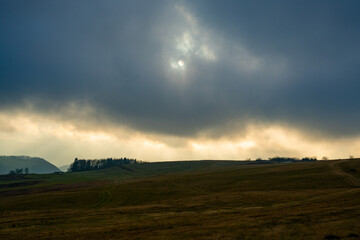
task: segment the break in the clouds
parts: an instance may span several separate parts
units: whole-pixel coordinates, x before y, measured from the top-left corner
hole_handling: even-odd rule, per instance
[[[360,137],[360,99],[358,95],[360,88],[360,18],[358,1],[147,1],[5,1],[0,2],[0,139],[3,153],[31,153],[29,146],[35,148],[45,142],[53,142],[52,150],[47,149],[46,153],[50,158],[56,147],[70,148],[69,155],[87,151],[83,146],[77,148],[72,144],[77,138],[111,142],[102,154],[99,148],[95,155],[106,155],[106,152],[119,153],[108,149],[116,149],[146,158],[163,160],[165,157],[152,153],[150,149],[166,148],[166,156],[171,159],[190,158],[240,157],[273,154],[299,155],[311,146],[321,146],[305,154],[340,155],[326,150],[334,148],[336,139],[348,143]],[[306,145],[297,144],[298,149],[282,145],[274,135],[297,139]],[[19,147],[21,136],[40,135],[38,145],[23,141],[24,148]],[[22,121],[35,123],[35,131],[17,126]],[[140,142],[145,144],[141,153],[132,150]],[[66,141],[58,135],[61,128],[66,134]],[[223,150],[221,154],[211,149],[217,145]],[[97,138],[92,132],[101,132],[105,138]],[[44,130],[44,121],[55,122]],[[123,134],[133,135],[125,144]],[[275,133],[266,137],[264,132]]]

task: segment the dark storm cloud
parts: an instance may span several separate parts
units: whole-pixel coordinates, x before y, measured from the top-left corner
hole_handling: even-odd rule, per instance
[[[309,128],[316,128],[334,133],[358,134],[360,129],[358,124],[360,99],[357,93],[360,88],[360,70],[359,66],[360,60],[360,17],[357,11],[360,6],[359,1],[314,1],[310,2],[296,1],[265,1],[261,3],[252,1],[227,1],[223,2],[211,1],[206,4],[196,4],[192,6],[200,20],[218,29],[219,33],[229,37],[234,41],[242,41],[253,51],[259,54],[271,57],[281,56],[286,59],[289,69],[289,74],[286,80],[278,85],[265,75],[264,80],[256,87],[259,92],[259,98],[267,99],[260,107],[258,114],[270,119],[300,124]],[[273,84],[277,86],[267,86]]]
[[[192,135],[209,128],[220,128],[230,121],[241,122],[244,126],[250,121],[277,122],[331,134],[358,134],[360,130],[360,100],[358,96],[360,67],[360,21],[358,11],[360,4],[356,1],[290,1],[192,1],[186,2],[146,1],[2,1],[0,9],[0,108],[20,108],[31,102],[37,112],[48,112],[74,102],[80,102],[92,106],[95,110],[96,117],[110,120],[113,124],[126,125],[139,130],[169,134]],[[185,59],[185,71],[171,69],[171,59]],[[214,52],[214,60],[208,52],[207,48]],[[177,47],[182,40],[182,48]]]

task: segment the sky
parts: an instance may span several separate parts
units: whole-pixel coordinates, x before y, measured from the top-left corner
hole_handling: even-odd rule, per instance
[[[343,158],[360,155],[360,28],[359,1],[316,0],[312,1],[226,0],[168,1],[152,0],[111,1],[79,0],[50,1],[46,0],[2,0],[0,4],[0,155],[25,155],[42,157],[58,166],[71,163],[75,157],[91,159],[113,157],[129,157],[147,161],[214,159],[243,160],[278,156],[295,157],[314,156],[318,157]]]

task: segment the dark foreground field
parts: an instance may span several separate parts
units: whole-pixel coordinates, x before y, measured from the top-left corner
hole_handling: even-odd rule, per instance
[[[309,163],[242,165],[237,162],[220,162],[214,161],[142,164],[127,167],[87,172],[58,175],[29,175],[24,178],[14,179],[0,175],[0,239],[7,239],[292,239],[360,239],[360,160],[343,161],[321,161]]]

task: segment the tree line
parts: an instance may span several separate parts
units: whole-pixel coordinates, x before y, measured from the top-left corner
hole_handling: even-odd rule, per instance
[[[124,158],[113,159],[113,158],[91,160],[81,159],[75,158],[74,162],[69,166],[68,172],[77,172],[84,171],[95,170],[113,167],[116,166],[121,166],[131,164],[135,164],[139,162],[135,159],[132,159],[128,158]]]
[[[11,170],[9,171],[9,175],[18,175],[25,174],[29,174],[29,170],[26,166],[26,168],[22,169],[24,168],[16,168],[15,170]]]
[[[271,163],[281,163],[298,162],[310,162],[317,161],[317,158],[315,157],[306,157],[299,159],[301,158],[287,157],[280,157],[276,156],[276,157],[269,158],[268,160],[263,160],[260,158],[256,159],[256,162]]]

